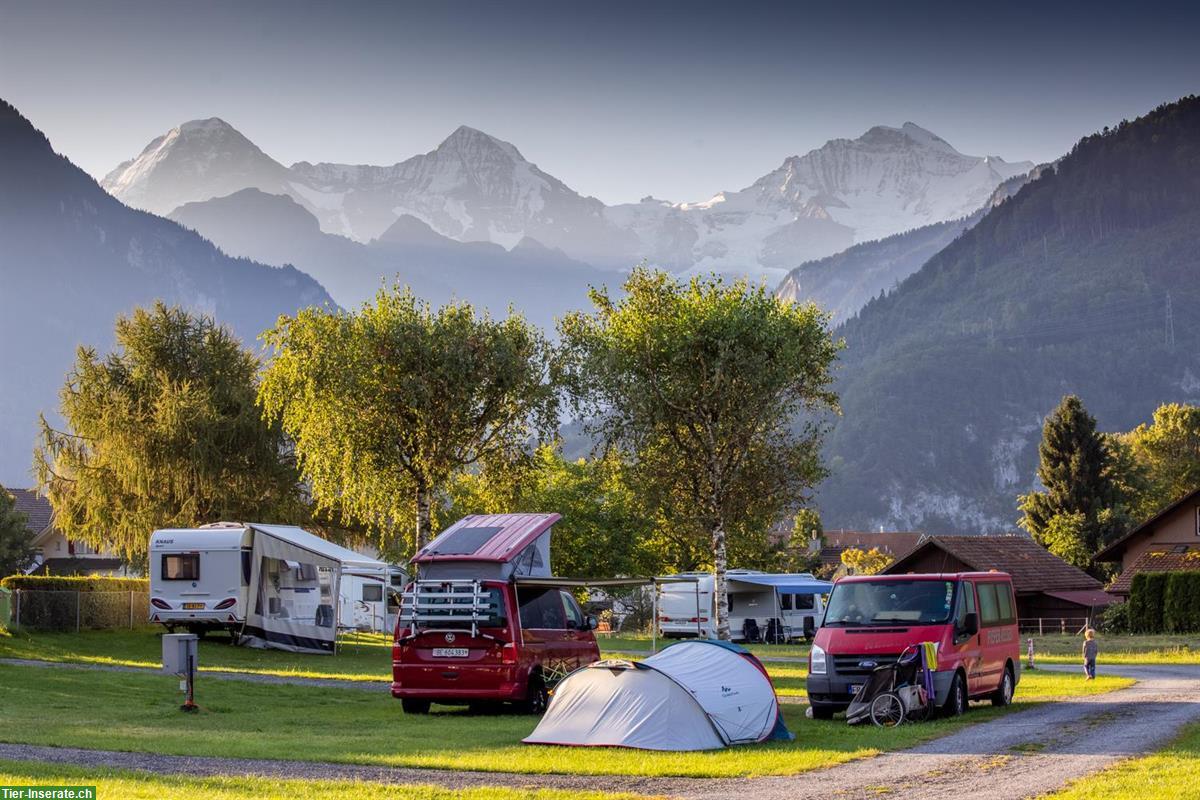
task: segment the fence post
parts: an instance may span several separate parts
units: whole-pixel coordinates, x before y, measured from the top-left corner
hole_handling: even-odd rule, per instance
[[[129,626],[132,631],[133,628],[134,609],[133,602],[133,592],[132,590],[128,593],[129,603]]]
[[[1028,669],[1032,670],[1036,669],[1035,665],[1034,646],[1034,640],[1031,636],[1027,641],[1028,665]]]
[[[1043,627],[1043,619],[1039,617],[1038,619],[1038,623],[1039,637],[1044,636]]]
[[[21,598],[22,590],[18,589],[15,592],[15,616],[14,625],[16,628],[20,628],[21,610]]]
[[[76,590],[76,599],[77,603],[76,614],[76,633],[80,632],[81,604],[81,592]]]
[[[1062,635],[1066,635],[1066,623],[1065,618],[1060,620],[1060,632]]]

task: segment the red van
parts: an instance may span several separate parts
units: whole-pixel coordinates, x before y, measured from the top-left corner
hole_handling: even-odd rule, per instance
[[[1009,705],[1020,678],[1020,645],[1011,576],[998,572],[853,576],[837,580],[830,594],[822,623],[816,633],[810,653],[807,692],[814,717],[825,719],[844,709],[875,667],[894,662],[905,648],[927,640],[938,644],[934,685],[937,703],[947,714],[963,714],[970,699],[990,699],[994,705]]]
[[[560,518],[558,514],[511,514],[469,516],[445,531],[412,559],[421,576],[404,589],[394,640],[392,693],[407,713],[427,713],[432,703],[483,707],[510,701],[531,714],[544,711],[549,690],[566,674],[601,658],[594,634],[597,618],[584,614],[564,581],[548,575],[550,527]]]

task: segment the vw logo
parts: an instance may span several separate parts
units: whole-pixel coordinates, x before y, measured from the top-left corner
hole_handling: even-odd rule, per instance
[[[878,666],[877,662],[872,660],[865,660],[858,662],[858,667],[865,669],[873,669]]]
[[[444,638],[447,643],[452,643],[455,641],[456,637],[454,633],[446,633]]]

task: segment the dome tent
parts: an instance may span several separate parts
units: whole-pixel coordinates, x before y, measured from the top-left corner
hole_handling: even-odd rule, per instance
[[[736,744],[793,738],[782,721],[773,685],[758,659],[737,644],[712,640],[692,640],[678,643],[643,661],[607,660],[576,670],[560,682],[539,725],[524,742],[534,744],[613,746],[674,751],[714,749]]]

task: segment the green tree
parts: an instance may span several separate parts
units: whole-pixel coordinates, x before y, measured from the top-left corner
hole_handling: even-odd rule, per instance
[[[617,301],[601,289],[590,292],[596,312],[570,314],[559,324],[569,357],[572,395],[589,431],[635,457],[635,484],[669,500],[662,505],[688,529],[706,532],[715,576],[715,608],[726,608],[729,537],[737,520],[753,515],[768,522],[748,529],[766,542],[766,529],[822,475],[819,450],[823,429],[818,422],[798,423],[798,414],[836,408],[829,370],[839,347],[829,336],[826,317],[813,305],[789,305],[778,300],[762,286],[752,287],[741,281],[728,285],[719,278],[696,278],[682,285],[664,273],[637,268],[625,284],[625,296]],[[717,619],[718,637],[729,638],[729,618],[722,612]]]
[[[433,502],[457,473],[468,468],[503,469],[530,456],[528,442],[549,436],[557,426],[556,354],[543,335],[517,314],[500,321],[477,315],[468,303],[451,303],[434,312],[408,290],[382,290],[355,314],[311,308],[284,319],[263,337],[277,354],[263,377],[259,399],[269,419],[279,420],[294,441],[300,467],[319,510],[378,531],[384,548],[395,553],[398,545],[421,547],[431,539]],[[405,526],[403,519],[415,519],[415,526]]]
[[[1040,459],[1037,475],[1043,489],[1019,497],[1019,507],[1024,515],[1020,523],[1034,538],[1061,558],[1081,568],[1091,568],[1091,558],[1121,523],[1115,512],[1120,500],[1112,469],[1113,458],[1103,436],[1096,431],[1096,423],[1077,396],[1070,395],[1063,398],[1059,405],[1046,419],[1039,451]]]
[[[658,572],[664,567],[659,553],[650,545],[653,522],[641,509],[638,497],[628,483],[628,466],[614,450],[597,457],[567,461],[552,444],[539,447],[530,466],[514,481],[511,475],[496,480],[492,474],[462,473],[452,482],[450,493],[452,501],[448,518],[457,519],[471,513],[503,513],[517,510],[560,513],[564,517],[553,529],[552,566],[556,574],[572,577],[626,576]]]
[[[26,528],[27,520],[26,515],[15,510],[15,499],[4,487],[0,485],[0,577],[20,572],[32,561],[34,554],[32,543],[33,534]]]
[[[221,520],[303,521],[305,513],[294,468],[280,426],[264,423],[256,403],[258,361],[230,332],[210,319],[161,304],[116,319],[116,351],[102,358],[89,348],[81,348],[59,397],[66,430],[55,430],[43,418],[41,441],[35,455],[36,477],[52,504],[54,525],[67,537],[98,547],[114,547],[136,562],[144,558],[151,530],[164,527],[191,526]]]
[[[1133,463],[1124,470],[1125,474],[1133,472],[1142,478],[1142,483],[1136,487],[1133,514],[1138,519],[1147,518],[1165,506],[1200,487],[1200,406],[1170,403],[1156,409],[1150,424],[1143,424],[1119,439],[1127,447]]]
[[[814,508],[800,508],[793,517],[793,525],[787,549],[786,561],[782,566],[793,572],[818,572],[821,567],[821,551],[826,542],[821,517]]]

